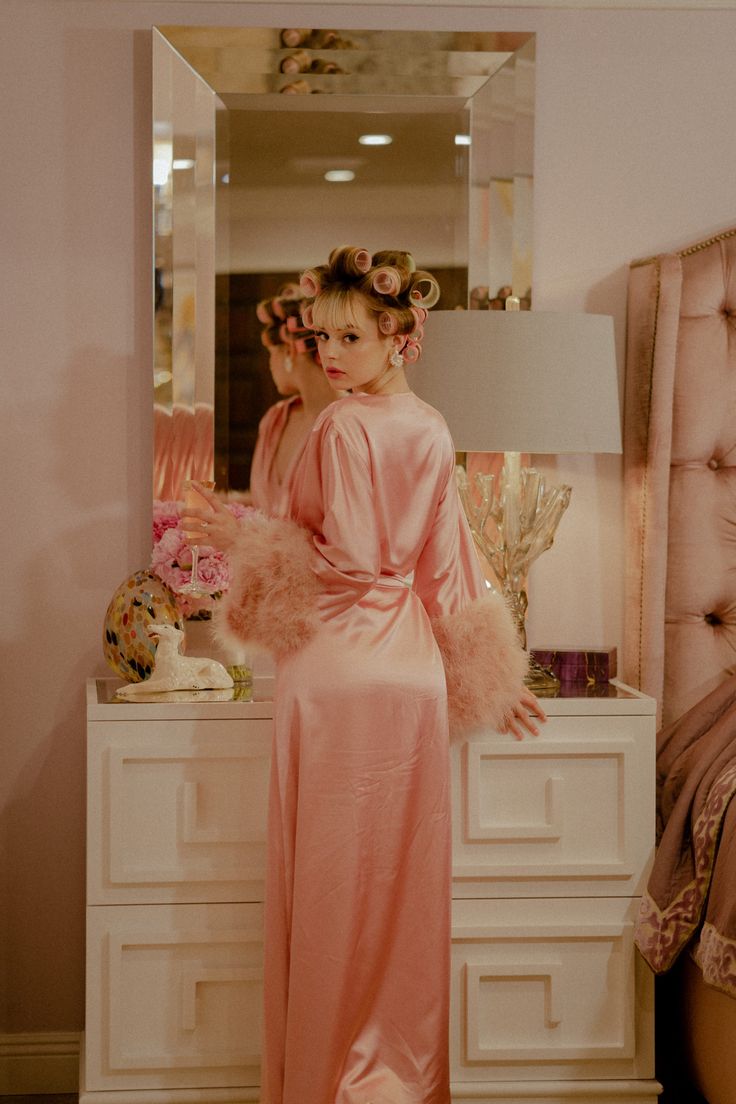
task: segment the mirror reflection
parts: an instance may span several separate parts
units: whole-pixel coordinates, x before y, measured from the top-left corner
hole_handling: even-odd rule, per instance
[[[155,344],[154,363],[155,435],[154,498],[177,498],[184,478],[214,478],[220,488],[244,492],[249,486],[259,421],[278,397],[256,309],[259,302],[273,298],[307,266],[323,261],[334,245],[349,242],[376,252],[388,241],[398,242],[437,277],[444,293],[439,308],[491,308],[502,288],[528,302],[531,283],[531,219],[533,162],[534,39],[527,34],[346,31],[298,29],[163,27],[154,31]]]

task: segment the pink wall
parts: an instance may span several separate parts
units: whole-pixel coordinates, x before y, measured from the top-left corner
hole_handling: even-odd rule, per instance
[[[150,469],[149,27],[154,23],[197,22],[320,25],[326,9],[239,4],[72,0],[4,0],[0,14],[0,70],[3,74],[1,252],[4,412],[2,435],[4,546],[0,854],[6,859],[0,889],[4,930],[0,927],[0,1032],[78,1031],[83,1021],[84,678],[104,671],[99,641],[102,616],[115,585],[148,559]],[[614,314],[623,349],[626,266],[631,258],[678,246],[735,223],[736,149],[730,139],[736,82],[733,52],[736,12],[597,12],[428,7],[423,13],[397,6],[329,7],[334,25],[537,30],[539,50],[535,264],[536,306],[549,309],[585,309]],[[559,469],[575,483],[574,500],[554,548],[538,566],[532,601],[532,639],[559,643],[619,641],[622,574],[620,467],[617,460],[568,460]]]

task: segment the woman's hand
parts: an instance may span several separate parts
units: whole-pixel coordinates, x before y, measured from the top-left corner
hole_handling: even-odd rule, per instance
[[[200,509],[189,506],[184,506],[181,517],[182,528],[192,530],[202,534],[201,543],[224,552],[228,551],[236,540],[239,530],[239,521],[217,497],[214,493],[203,487],[199,482],[193,481],[198,493],[207,501],[209,507]]]
[[[506,716],[503,723],[498,730],[503,733],[511,732],[517,740],[524,739],[525,731],[534,736],[539,735],[539,728],[532,718],[536,717],[540,722],[545,722],[547,717],[536,696],[530,691],[524,689],[521,694],[517,703]]]

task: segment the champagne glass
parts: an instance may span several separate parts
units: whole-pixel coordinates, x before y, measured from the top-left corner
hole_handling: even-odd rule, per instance
[[[192,564],[190,581],[180,588],[180,593],[199,598],[210,596],[210,591],[202,586],[198,578],[198,568],[199,550],[198,541],[204,539],[204,533],[198,529],[185,529],[184,534],[192,553]],[[184,513],[190,508],[201,509],[203,505],[208,506],[206,499],[200,494],[197,486],[191,481],[187,480],[184,484]],[[198,484],[205,489],[213,490],[215,486],[214,481],[198,480]]]

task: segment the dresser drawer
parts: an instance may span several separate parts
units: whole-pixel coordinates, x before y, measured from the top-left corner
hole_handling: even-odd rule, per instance
[[[258,1085],[262,989],[262,910],[260,905],[208,905],[100,906],[87,909],[87,1003],[84,1082],[86,1090],[137,1088],[147,1089],[252,1086]]]
[[[462,900],[453,902],[452,954],[451,1077],[453,1082],[640,1078],[653,1076],[652,976],[633,946],[633,931],[638,900],[583,898],[576,900]]]
[[[263,889],[268,778],[272,721],[263,719],[225,725],[216,720],[162,721],[144,727],[134,722],[90,724],[88,746],[88,903],[262,901]]]
[[[539,737],[520,741],[487,730],[453,748],[453,896],[460,897],[579,896],[604,895],[631,896],[642,893],[654,850],[654,716],[602,716],[550,716]]]

